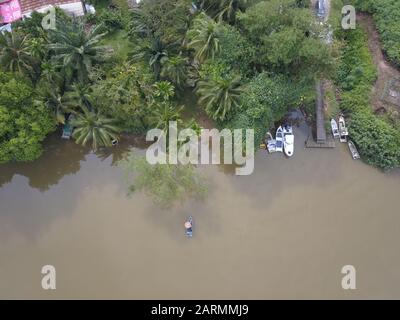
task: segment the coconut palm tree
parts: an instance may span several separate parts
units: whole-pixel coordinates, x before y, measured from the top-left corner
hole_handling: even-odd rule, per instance
[[[71,123],[75,128],[73,133],[73,137],[78,144],[87,145],[90,141],[92,144],[92,148],[96,151],[100,147],[108,147],[112,145],[112,141],[118,139],[118,134],[121,130],[116,126],[114,124],[114,120],[105,117],[100,114],[93,111],[89,111],[87,108],[83,107],[83,113],[77,114],[75,119]]]
[[[88,108],[88,110],[92,110],[93,103],[92,96],[92,91],[90,86],[86,84],[78,83],[76,83],[71,86],[69,91],[67,91],[64,95],[65,101],[71,105],[74,105],[81,108],[83,111],[83,108]]]
[[[151,116],[150,121],[154,127],[168,132],[169,124],[170,121],[176,121],[178,125],[182,124],[181,113],[184,106],[178,107],[174,107],[171,103],[167,102],[162,102],[157,104],[156,104]]]
[[[210,79],[199,81],[197,91],[200,96],[199,102],[204,105],[207,114],[215,120],[219,120],[222,121],[226,119],[232,111],[238,107],[240,103],[240,96],[243,91],[240,83],[241,77],[234,77],[232,78]]]
[[[158,38],[154,38],[149,42],[145,42],[143,46],[136,52],[132,56],[132,60],[134,62],[143,60],[148,61],[149,65],[152,69],[158,80],[160,75],[161,69],[161,60],[168,56],[168,50],[171,46],[176,44],[167,45]]]
[[[202,12],[194,21],[193,26],[187,33],[188,43],[187,45],[189,49],[195,49],[195,58],[200,61],[203,61],[210,58],[214,59],[215,54],[220,51],[219,34],[219,24]]]
[[[87,31],[83,23],[75,19],[67,25],[66,23],[61,23],[59,27],[55,30],[50,30],[51,34],[50,39],[49,49],[54,51],[53,59],[65,67],[73,70],[75,76],[82,82],[87,80],[93,64],[97,62],[102,61],[109,56],[110,48],[106,46],[99,45],[100,40],[104,37],[106,33],[101,33],[102,25],[98,25]]]
[[[179,55],[180,56],[166,57],[161,60],[162,65],[162,69],[161,76],[171,81],[177,87],[181,89],[185,86],[187,78],[188,68],[188,59]]]
[[[27,35],[20,35],[17,31],[8,32],[0,33],[0,64],[4,69],[8,71],[29,74],[33,71],[36,60],[32,57],[30,49],[29,39]]]
[[[200,7],[205,9],[207,12],[211,12],[212,16],[220,20],[225,20],[229,22],[233,22],[235,20],[235,16],[238,11],[244,8],[248,1],[249,0],[201,0],[200,3]]]
[[[247,3],[247,0],[220,0],[219,3],[217,18],[221,20],[225,19],[226,21],[230,22],[235,20],[236,13]]]

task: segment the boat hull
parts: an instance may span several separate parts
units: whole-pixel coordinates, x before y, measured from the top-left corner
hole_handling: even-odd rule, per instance
[[[276,136],[276,152],[283,152],[284,142],[283,130],[281,126],[277,129]]]

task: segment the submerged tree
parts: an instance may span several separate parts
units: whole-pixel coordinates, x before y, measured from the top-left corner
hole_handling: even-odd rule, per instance
[[[129,189],[129,195],[136,191],[143,191],[154,200],[155,203],[163,207],[169,207],[178,202],[182,202],[191,198],[201,199],[206,195],[207,191],[205,180],[196,170],[195,166],[189,165],[158,164],[154,165],[149,164],[145,157],[139,157],[131,153],[126,160],[121,161],[121,165],[125,173]]]

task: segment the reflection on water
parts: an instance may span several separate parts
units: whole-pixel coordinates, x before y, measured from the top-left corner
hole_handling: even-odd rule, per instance
[[[205,201],[191,200],[171,210],[161,210],[140,192],[128,199],[120,168],[114,165],[137,141],[124,138],[118,147],[96,155],[70,142],[53,137],[46,142],[48,150],[41,159],[31,164],[1,166],[0,213],[0,298],[276,298],[400,298],[400,273],[398,193],[400,189],[400,176],[398,172],[385,174],[358,161],[352,160],[346,145],[339,145],[333,150],[315,150],[303,148],[309,129],[303,123],[295,128],[296,142],[294,158],[288,159],[281,154],[268,155],[262,151],[256,153],[254,175],[238,177],[223,166],[200,166],[210,182],[210,193]],[[57,270],[57,291],[47,292],[40,289],[40,268],[46,264],[53,264]],[[341,266],[352,263],[357,269],[357,291],[347,293],[341,289]],[[194,238],[189,240],[184,237],[183,222],[190,213],[196,221]]]

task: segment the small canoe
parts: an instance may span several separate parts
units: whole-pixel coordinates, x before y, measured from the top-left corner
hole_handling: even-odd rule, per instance
[[[273,138],[270,132],[267,132],[266,135],[265,141],[266,147],[269,153],[273,153],[276,152],[276,140],[274,139]]]
[[[276,151],[279,152],[283,152],[284,137],[283,134],[283,129],[281,126],[277,129],[276,134]]]
[[[360,159],[360,156],[358,151],[355,145],[352,141],[349,140],[348,143],[349,148],[353,159],[355,160]]]
[[[72,123],[75,118],[73,114],[71,114],[68,118],[66,123],[65,124],[63,128],[62,137],[62,139],[70,139],[72,135],[74,128],[72,125]]]
[[[331,119],[331,123],[332,133],[334,138],[340,138],[339,130],[338,125],[335,119]]]
[[[345,143],[347,142],[348,131],[346,127],[345,120],[343,116],[340,116],[339,119],[339,130],[340,138],[339,136],[340,142]]]

